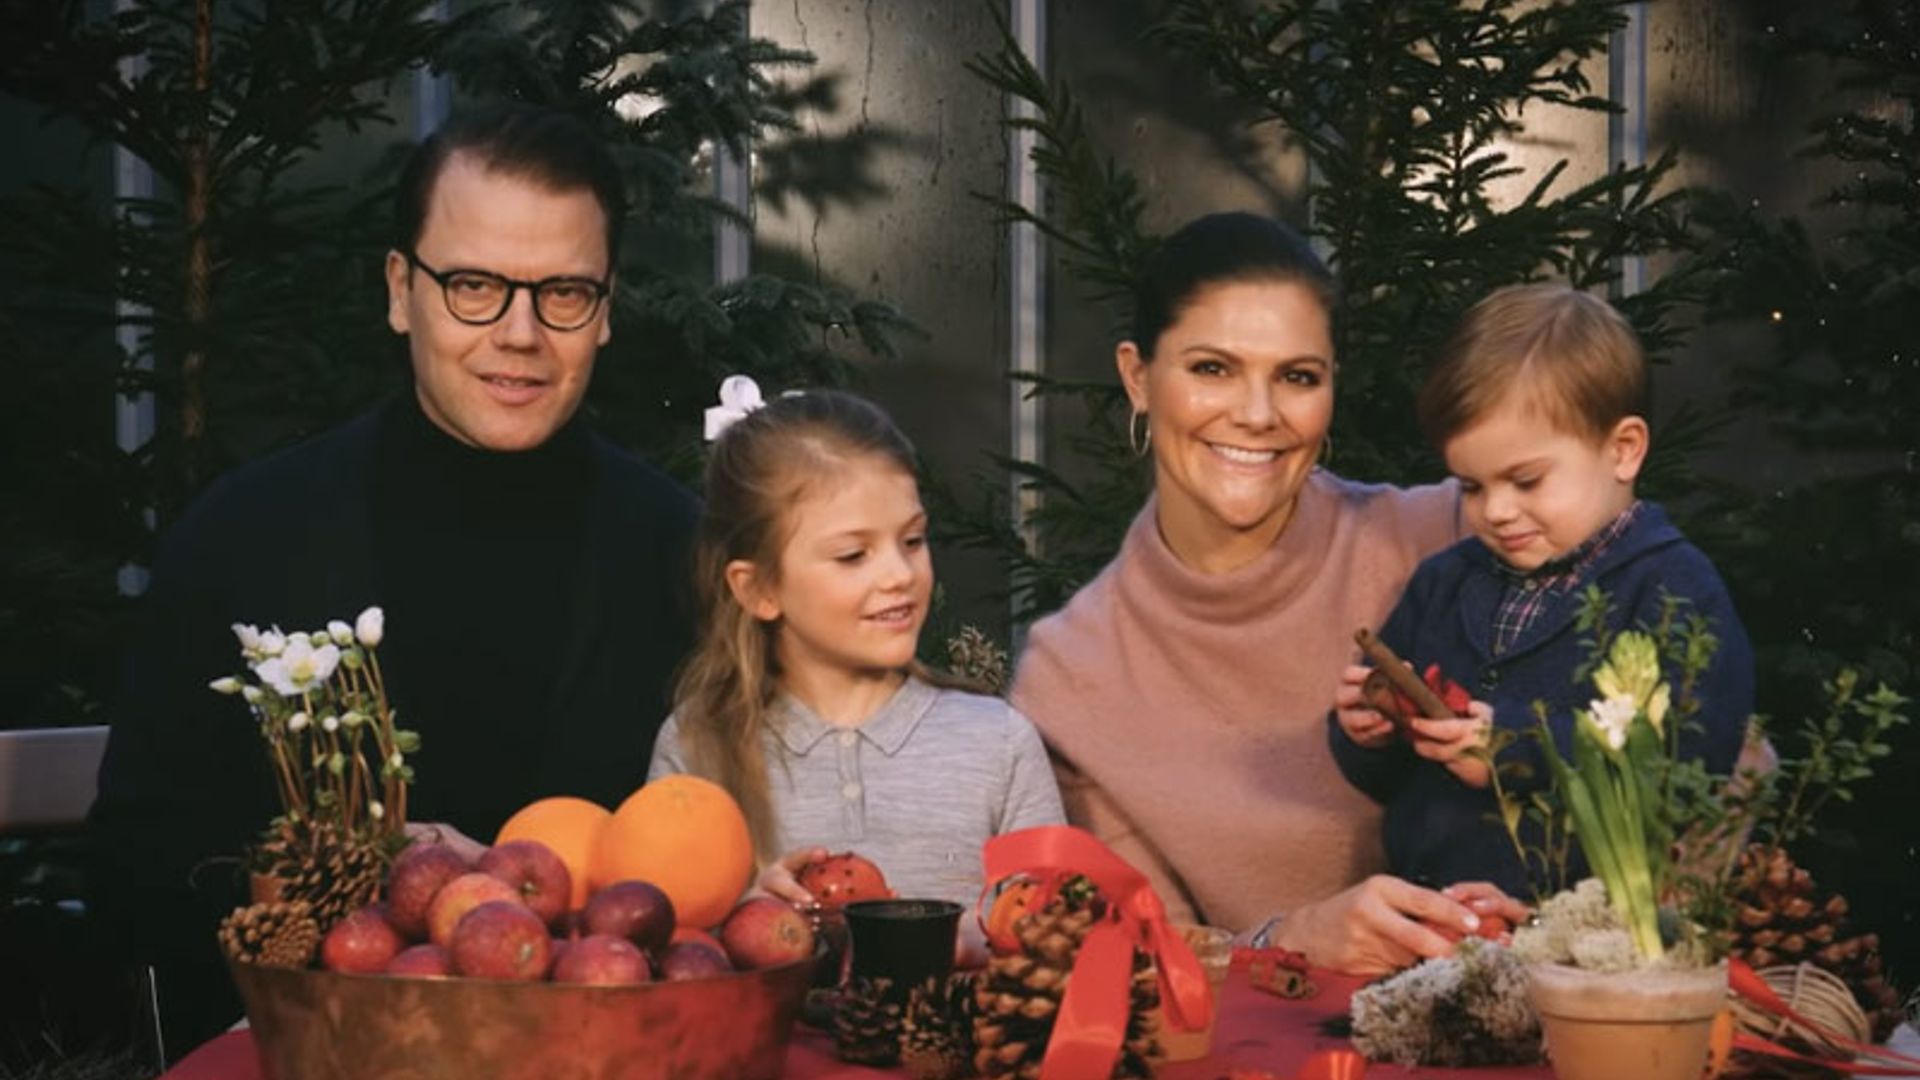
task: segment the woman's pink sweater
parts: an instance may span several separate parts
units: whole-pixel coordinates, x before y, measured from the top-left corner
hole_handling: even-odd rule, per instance
[[[1342,668],[1356,657],[1353,631],[1380,626],[1417,564],[1461,535],[1453,485],[1411,489],[1353,483],[1317,470],[1304,486],[1290,522],[1269,552],[1230,573],[1209,576],[1190,569],[1169,550],[1156,525],[1157,500],[1150,500],[1132,525],[1118,556],[1063,609],[1035,625],[1017,670],[1012,702],[1038,726],[1055,757],[1067,813],[1148,874],[1173,915],[1242,931],[1275,913],[1331,895],[1382,868],[1379,807],[1345,782],[1329,754],[1326,721]]]

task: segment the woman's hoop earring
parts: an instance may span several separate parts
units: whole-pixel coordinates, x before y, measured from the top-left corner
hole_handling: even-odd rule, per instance
[[[1144,457],[1151,448],[1151,427],[1146,421],[1146,414],[1137,409],[1132,409],[1128,425],[1129,444],[1135,457]]]

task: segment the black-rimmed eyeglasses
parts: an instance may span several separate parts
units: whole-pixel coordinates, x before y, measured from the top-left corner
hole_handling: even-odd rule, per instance
[[[456,320],[471,325],[487,325],[500,319],[511,306],[516,290],[525,289],[532,293],[537,319],[549,328],[560,331],[580,329],[592,320],[610,291],[606,281],[574,276],[555,276],[534,281],[518,280],[488,271],[471,269],[437,270],[423,262],[413,251],[404,252],[406,260],[441,286],[447,310]]]

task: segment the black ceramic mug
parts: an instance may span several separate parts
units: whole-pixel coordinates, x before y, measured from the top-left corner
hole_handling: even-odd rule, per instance
[[[962,905],[951,901],[924,899],[883,899],[852,902],[843,909],[852,938],[851,974],[868,979],[882,978],[903,989],[948,976],[952,969]]]

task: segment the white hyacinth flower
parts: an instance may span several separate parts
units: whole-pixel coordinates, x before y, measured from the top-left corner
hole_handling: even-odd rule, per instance
[[[289,731],[296,732],[303,730],[310,724],[310,718],[306,712],[296,712],[287,720],[287,727]]]
[[[1617,751],[1625,746],[1629,729],[1638,711],[1638,707],[1632,695],[1621,693],[1590,702],[1589,714],[1594,724],[1601,732],[1610,748]]]
[[[263,661],[255,667],[262,680],[283,696],[292,697],[312,691],[331,677],[340,660],[340,650],[330,642],[315,649],[304,635],[296,634],[290,637],[282,653]]]
[[[226,676],[210,681],[209,688],[218,693],[229,696],[239,693],[242,689],[242,685],[238,679],[230,676]]]
[[[333,643],[343,647],[353,644],[354,636],[352,627],[342,620],[335,619],[328,622],[326,630]]]
[[[380,644],[384,633],[384,612],[379,606],[370,606],[360,613],[354,624],[354,636],[363,647],[374,648]]]

